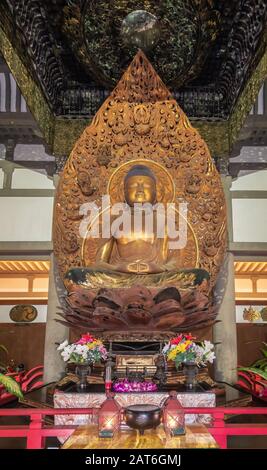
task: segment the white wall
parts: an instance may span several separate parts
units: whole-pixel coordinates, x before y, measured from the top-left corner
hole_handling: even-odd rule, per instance
[[[5,161],[0,169],[0,242],[30,242],[32,241],[47,242],[51,241],[53,207],[53,196],[54,188],[53,179],[47,176],[45,170],[37,171],[17,166],[14,162]],[[13,190],[25,190],[35,191],[33,196],[23,196],[23,191],[19,198]],[[7,183],[9,185],[4,188],[8,195],[3,196],[1,191],[5,172],[8,174]],[[42,190],[42,196],[39,196],[38,190]],[[43,191],[48,190],[47,196]],[[51,190],[53,191],[51,196]]]
[[[232,199],[233,223],[233,238],[234,242],[267,242],[267,199]]]
[[[12,178],[12,189],[54,189],[53,180],[46,175],[39,172],[27,169],[20,168],[16,168],[13,173]]]
[[[53,202],[53,197],[0,197],[0,210],[1,218],[0,241],[51,241]]]
[[[254,190],[267,191],[267,170],[262,170],[253,173],[247,174],[240,176],[235,180],[232,183],[231,191],[241,190],[245,190],[246,191],[251,190],[256,191]]]

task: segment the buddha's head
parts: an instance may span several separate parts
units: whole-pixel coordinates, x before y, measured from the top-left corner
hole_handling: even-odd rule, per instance
[[[139,164],[132,167],[126,175],[124,179],[124,185],[125,199],[128,205],[132,207],[134,203],[149,203],[154,204],[156,201],[156,179],[154,174],[147,166]]]

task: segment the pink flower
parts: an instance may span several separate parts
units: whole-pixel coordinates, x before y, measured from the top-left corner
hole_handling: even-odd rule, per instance
[[[80,344],[82,345],[93,342],[95,339],[90,333],[86,333],[81,336],[80,340],[79,340],[74,344]]]
[[[194,340],[197,338],[195,336],[194,338],[191,334],[191,333],[187,334],[184,334],[184,336],[186,340],[191,340],[189,341]]]
[[[171,345],[177,345],[181,342],[183,337],[182,335],[178,335],[177,337],[172,339],[170,342]]]

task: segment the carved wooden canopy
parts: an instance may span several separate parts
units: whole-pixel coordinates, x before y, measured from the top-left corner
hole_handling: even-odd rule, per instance
[[[84,202],[94,201],[101,206],[101,196],[109,192],[116,200],[120,181],[117,174],[123,175],[123,168],[129,166],[132,161],[145,160],[149,166],[162,168],[161,174],[166,173],[166,181],[165,194],[174,191],[174,202],[188,202],[188,222],[197,241],[198,259],[198,266],[207,270],[211,275],[212,286],[214,284],[224,256],[226,244],[226,210],[224,196],[219,175],[210,156],[207,146],[196,130],[191,125],[186,116],[159,77],[143,53],[139,51],[116,87],[96,114],[92,122],[84,131],[74,147],[61,175],[58,187],[54,215],[53,241],[61,277],[71,268],[84,266],[83,250],[84,241],[79,235],[79,228],[81,221],[80,207]],[[185,253],[186,261],[182,266],[195,267],[195,255],[192,250],[192,237],[189,237],[189,245]],[[96,248],[92,243],[88,264],[93,264]]]

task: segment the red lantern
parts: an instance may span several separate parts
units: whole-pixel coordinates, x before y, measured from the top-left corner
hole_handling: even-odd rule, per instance
[[[164,427],[166,434],[173,436],[177,436],[185,434],[185,417],[182,405],[177,398],[177,393],[174,391],[170,391],[169,396],[166,400],[163,406],[163,421]]]
[[[99,437],[113,437],[114,433],[119,430],[120,426],[121,414],[121,408],[114,398],[114,394],[108,392],[107,398],[102,404],[99,410],[98,417],[98,429]]]

